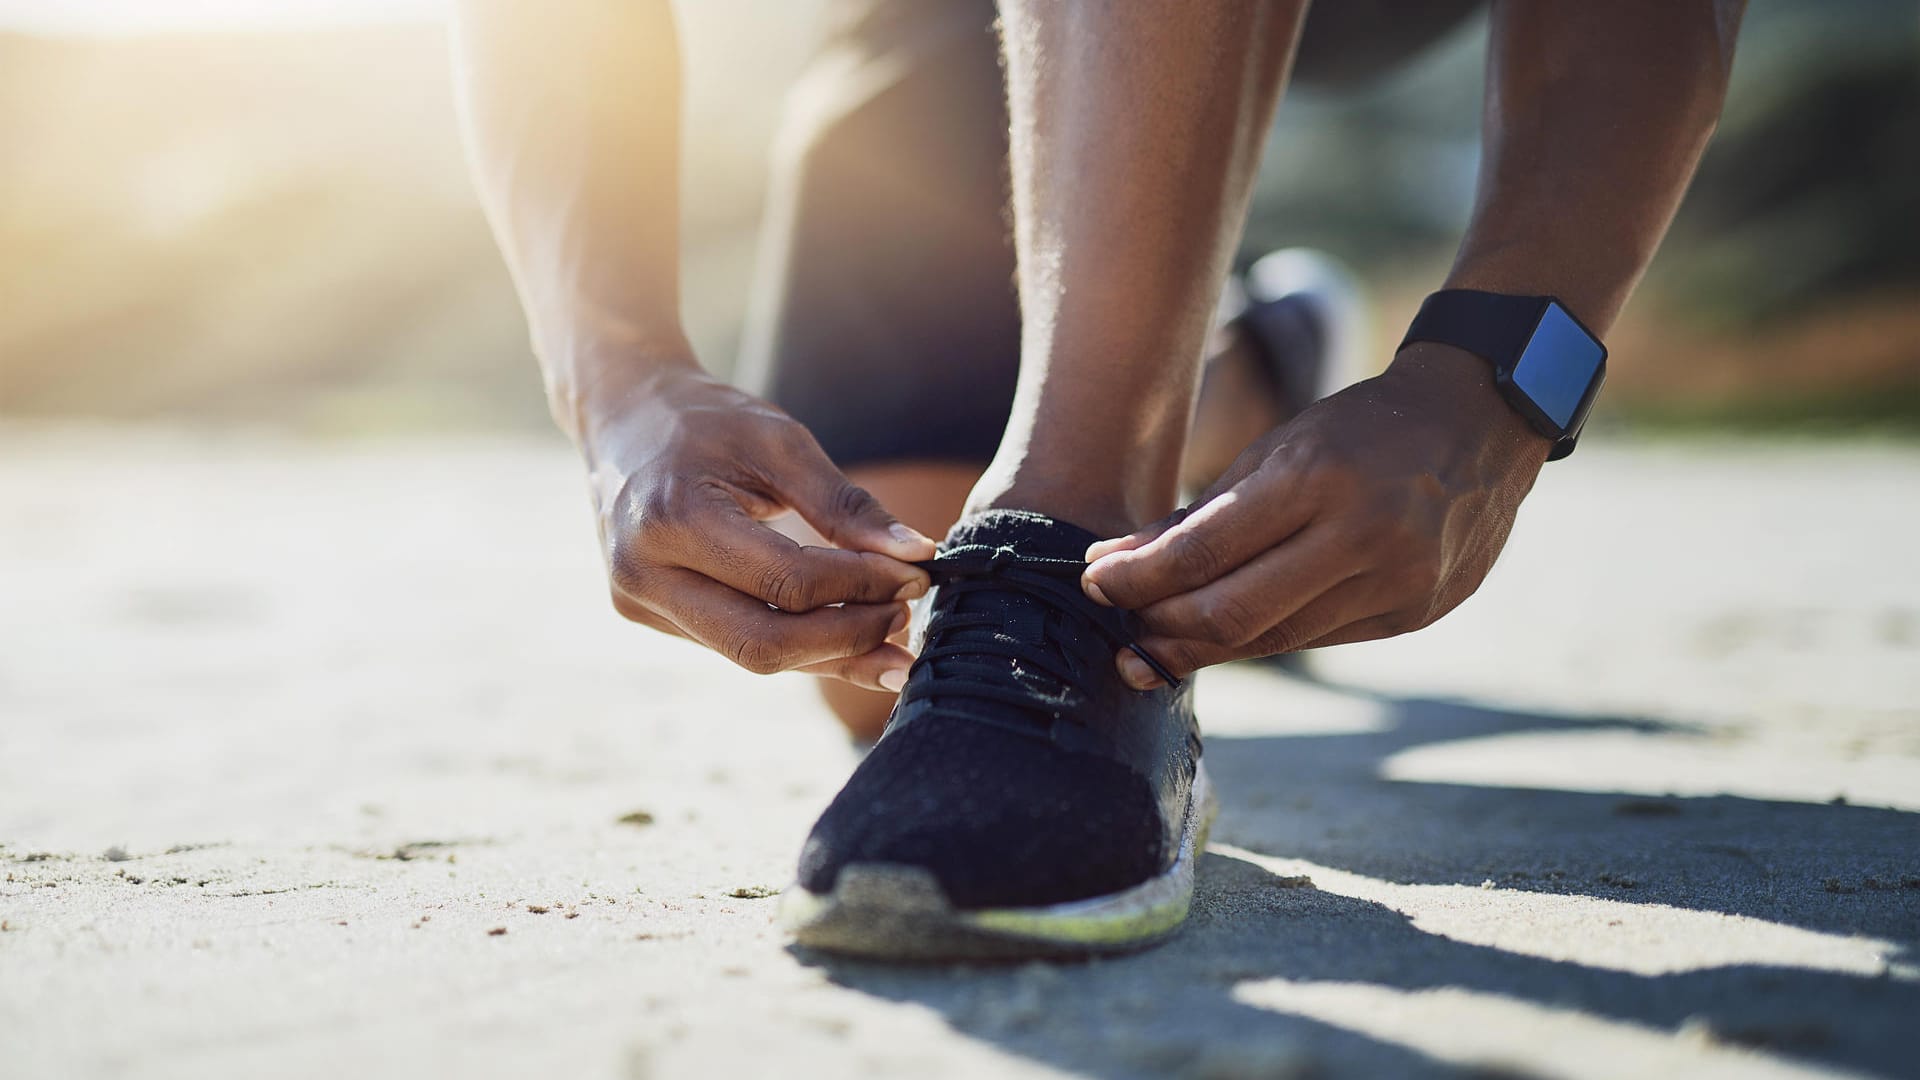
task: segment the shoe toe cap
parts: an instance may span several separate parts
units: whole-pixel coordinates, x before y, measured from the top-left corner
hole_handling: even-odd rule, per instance
[[[1146,779],[1117,763],[1095,755],[1068,752],[1041,740],[979,724],[924,721],[876,745],[816,825],[801,855],[799,883],[814,893],[829,893],[846,865],[878,863],[921,867],[933,874],[953,905],[960,908],[1036,906],[1110,894],[1140,883],[1164,869],[1172,853],[1158,804]]]

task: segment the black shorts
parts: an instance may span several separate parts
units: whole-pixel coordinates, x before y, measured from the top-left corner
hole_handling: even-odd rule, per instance
[[[1020,327],[1007,203],[1007,117],[991,0],[836,0],[822,44],[792,92],[775,153],[761,253],[738,371],[742,384],[779,405],[808,427],[842,468],[875,461],[935,461],[984,464],[993,457],[1007,420],[1018,370]],[[1293,70],[1296,85],[1356,84],[1397,66],[1461,22],[1481,1],[1347,0],[1313,6]]]

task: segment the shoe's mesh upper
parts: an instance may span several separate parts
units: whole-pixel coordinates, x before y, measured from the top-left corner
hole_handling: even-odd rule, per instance
[[[1033,906],[1101,895],[1136,885],[1161,871],[1169,858],[1166,824],[1148,779],[1110,757],[1065,749],[1048,737],[1045,707],[942,695],[961,680],[986,679],[1002,693],[1058,699],[1062,683],[1008,654],[1000,636],[1018,640],[1014,652],[1040,650],[1055,655],[1045,666],[1070,671],[1078,678],[1118,679],[1111,666],[1112,644],[1090,622],[1110,613],[1067,610],[1089,604],[1072,588],[1061,598],[976,586],[954,592],[929,627],[929,649],[908,685],[901,709],[917,711],[876,745],[814,828],[801,857],[800,884],[815,892],[830,891],[842,867],[854,863],[899,863],[931,870],[957,907]],[[967,519],[948,540],[942,551],[985,544],[1004,546],[1026,557],[1076,560],[1096,538],[1083,530],[1034,515],[1000,512]],[[1071,716],[1056,723],[1086,722]]]
[[[1138,884],[1161,870],[1167,853],[1158,808],[1146,780],[1118,763],[1096,755],[1066,752],[1047,742],[1003,728],[934,714],[878,742],[817,824],[800,856],[799,883],[818,894],[831,890],[841,868],[851,863],[879,862],[915,865],[933,872],[956,907],[1031,906],[1106,894]]]

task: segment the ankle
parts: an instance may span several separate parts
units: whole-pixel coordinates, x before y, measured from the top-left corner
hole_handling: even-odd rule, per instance
[[[1158,498],[1142,496],[1129,499],[1124,493],[1093,489],[1093,485],[1062,482],[1041,482],[1031,478],[1017,478],[1005,484],[992,484],[990,474],[975,490],[967,505],[967,514],[996,509],[1014,509],[1038,512],[1060,521],[1073,524],[1104,537],[1123,536],[1171,511],[1175,502],[1171,494]]]

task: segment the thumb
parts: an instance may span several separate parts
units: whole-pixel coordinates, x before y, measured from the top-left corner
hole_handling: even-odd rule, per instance
[[[851,482],[815,444],[789,469],[786,496],[789,506],[826,539],[841,548],[879,553],[906,562],[925,560],[935,556],[936,542],[895,519],[871,494]]]

